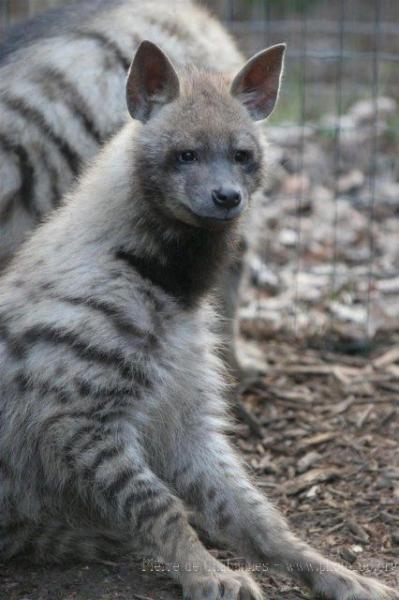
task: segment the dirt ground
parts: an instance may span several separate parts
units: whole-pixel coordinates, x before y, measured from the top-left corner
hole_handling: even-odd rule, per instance
[[[267,367],[266,373],[241,386],[239,393],[247,409],[257,422],[256,432],[252,432],[247,424],[238,423],[235,441],[243,453],[261,488],[277,503],[297,532],[330,557],[366,574],[373,575],[395,587],[399,587],[399,376],[399,341],[394,339],[387,345],[382,345],[369,356],[353,356],[329,353],[281,340],[260,344]],[[61,567],[37,567],[22,561],[0,566],[0,598],[6,600],[173,600],[181,597],[178,588],[161,573],[142,572],[142,563],[126,558],[117,563],[101,564],[80,564]],[[281,576],[265,572],[259,577],[269,598],[290,600],[309,598],[309,593]],[[213,550],[223,558],[234,557],[223,551]]]

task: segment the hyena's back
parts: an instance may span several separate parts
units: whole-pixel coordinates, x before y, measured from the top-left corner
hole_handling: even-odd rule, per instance
[[[0,267],[5,264],[31,229],[53,208],[58,205],[63,194],[68,190],[86,162],[94,156],[103,142],[119,129],[125,120],[124,83],[131,58],[140,41],[147,38],[159,44],[176,63],[192,63],[229,72],[237,67],[242,59],[232,40],[218,22],[193,4],[179,0],[161,0],[145,2],[138,0],[88,0],[75,7],[57,11],[26,26],[17,28],[0,50]]]
[[[6,34],[6,39],[0,43],[0,63],[4,62],[9,55],[22,48],[42,39],[64,34],[80,24],[85,20],[93,17],[112,3],[115,7],[117,0],[80,0],[78,7],[74,4],[59,7],[39,14],[34,17],[13,26]]]

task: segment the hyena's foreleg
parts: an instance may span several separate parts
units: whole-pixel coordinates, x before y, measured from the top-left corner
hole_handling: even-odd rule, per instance
[[[238,333],[238,328],[237,313],[239,301],[240,287],[243,271],[245,244],[244,240],[242,239],[236,256],[231,261],[219,282],[218,289],[218,297],[220,302],[220,306],[222,329],[222,335],[224,342],[222,349],[222,356],[226,364],[231,375],[239,380],[247,374],[242,369],[238,361],[236,350],[236,344]]]
[[[170,572],[182,584],[185,596],[191,600],[218,600],[222,598],[258,600],[262,597],[256,585],[246,574],[236,574],[219,563],[205,548],[188,522],[188,516],[182,502],[171,490],[149,467],[139,445],[135,443],[135,429],[130,429],[127,435],[121,435],[121,428],[90,439],[90,426],[65,422],[62,436],[59,435],[60,425],[59,420],[53,435],[47,434],[47,443],[53,452],[42,451],[42,455],[49,458],[45,466],[47,477],[59,488],[63,462],[69,470],[63,474],[64,480],[76,486],[75,493],[100,516],[101,531],[106,523],[114,538],[119,533],[125,541],[128,535],[134,544],[132,548],[143,556],[155,558],[172,566]],[[58,464],[55,469],[54,451],[61,436],[64,445],[59,449]],[[84,432],[85,440],[78,435],[80,431]]]
[[[193,432],[187,442],[187,452],[180,451],[185,458],[171,477],[176,491],[199,515],[198,523],[211,539],[226,543],[249,559],[261,565],[267,564],[272,568],[283,570],[298,578],[323,598],[331,600],[378,600],[398,598],[397,593],[374,580],[359,575],[325,558],[291,532],[284,518],[279,512],[252,483],[226,438],[222,434],[206,432],[202,429],[197,435],[197,443]],[[206,444],[201,443],[203,439],[207,440]]]

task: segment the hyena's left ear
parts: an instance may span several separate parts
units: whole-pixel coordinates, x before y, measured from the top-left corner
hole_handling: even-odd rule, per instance
[[[280,86],[280,82],[283,71],[284,57],[286,46],[285,44],[278,44],[262,51],[251,58],[244,66],[235,77],[231,85],[231,94],[239,100],[246,108],[255,121],[262,120],[269,116],[273,110],[277,100]]]
[[[143,122],[147,122],[159,108],[177,98],[179,94],[179,79],[171,62],[158,46],[149,41],[143,41],[140,45],[134,58],[127,77],[126,92],[127,107],[131,116]]]

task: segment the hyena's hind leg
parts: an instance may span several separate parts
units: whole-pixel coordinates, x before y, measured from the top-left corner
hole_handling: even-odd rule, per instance
[[[19,521],[8,523],[0,523],[0,562],[4,562],[24,552],[32,536],[33,528],[28,526],[25,522]]]
[[[3,562],[22,552],[31,536],[32,524],[30,526],[25,520],[21,518],[14,504],[10,490],[12,489],[10,474],[0,457],[0,562]]]
[[[20,555],[27,556],[32,562],[43,563],[57,563],[81,560],[86,561],[108,560],[114,557],[121,556],[132,550],[132,544],[128,537],[111,531],[106,528],[97,528],[86,525],[82,526],[61,520],[52,519],[38,523],[30,521],[19,521],[0,528],[0,560],[5,561]]]
[[[243,272],[244,256],[246,248],[245,241],[241,239],[238,253],[231,262],[223,275],[220,279],[218,287],[218,296],[220,305],[221,321],[223,327],[222,333],[224,344],[222,351],[222,356],[228,368],[231,375],[237,380],[241,380],[246,374],[242,369],[237,357],[236,346],[238,334],[238,324],[237,315],[239,302],[241,282]]]

